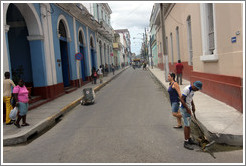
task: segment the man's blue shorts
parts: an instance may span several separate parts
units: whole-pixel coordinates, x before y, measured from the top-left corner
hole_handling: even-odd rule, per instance
[[[180,107],[180,111],[182,115],[184,122],[184,126],[190,127],[191,117],[191,116],[188,112],[187,114],[187,110],[184,108]]]

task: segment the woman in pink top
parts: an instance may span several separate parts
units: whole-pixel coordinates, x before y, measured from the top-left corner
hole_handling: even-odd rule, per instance
[[[18,108],[19,112],[17,120],[14,124],[16,126],[19,128],[20,128],[20,124],[19,123],[22,118],[22,122],[23,122],[21,126],[29,126],[28,122],[27,124],[26,121],[26,116],[28,109],[29,104],[28,106],[29,96],[30,98],[29,93],[27,89],[24,84],[24,81],[21,79],[20,79],[17,86],[13,89],[13,93],[16,100],[17,101],[16,104]]]

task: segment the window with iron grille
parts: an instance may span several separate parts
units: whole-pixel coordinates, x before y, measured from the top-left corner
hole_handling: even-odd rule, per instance
[[[66,38],[66,31],[65,26],[62,20],[61,22],[60,20],[59,25],[59,33],[61,36],[62,37]]]
[[[90,47],[93,48],[93,39],[91,37],[90,42]]]
[[[212,55],[214,50],[215,49],[214,42],[214,30],[213,15],[213,5],[212,3],[208,3],[207,5],[207,9],[208,25],[208,36],[209,50]]]
[[[173,49],[173,37],[171,32],[170,34],[170,38],[171,52],[171,61],[172,59],[171,64],[175,63],[174,62]]]
[[[187,30],[188,44],[188,49],[189,55],[190,61],[189,59],[190,65],[193,65],[193,52],[192,48],[193,50],[192,45],[192,40],[191,25],[191,18],[192,17],[188,16],[187,21]]]
[[[176,27],[176,36],[177,46],[178,60],[181,60],[180,53],[180,48],[179,35],[179,27]]]
[[[80,30],[79,37],[79,43],[82,44],[83,44],[82,32]]]

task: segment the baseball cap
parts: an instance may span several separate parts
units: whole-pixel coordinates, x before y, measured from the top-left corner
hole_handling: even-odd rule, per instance
[[[196,81],[192,84],[198,89],[201,90],[202,88],[202,82],[200,81]]]

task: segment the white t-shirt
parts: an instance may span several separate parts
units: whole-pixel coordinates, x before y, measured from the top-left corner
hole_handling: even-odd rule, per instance
[[[102,68],[99,68],[98,70],[98,74],[104,74],[102,72]]]
[[[191,103],[193,99],[194,94],[194,90],[193,92],[191,85],[186,86],[183,90],[182,95],[183,96],[187,97],[185,99],[186,105],[187,103],[188,108],[192,109],[192,107]],[[182,108],[185,108],[183,107],[185,106],[181,105]]]

